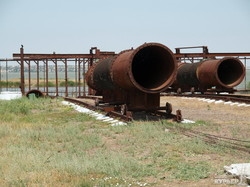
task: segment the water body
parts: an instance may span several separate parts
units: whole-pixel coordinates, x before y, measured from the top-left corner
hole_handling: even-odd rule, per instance
[[[6,73],[2,72],[1,75],[1,80],[4,81],[8,80],[11,81],[11,79],[20,79],[20,72],[9,72],[7,76]],[[246,88],[250,81],[250,69],[246,69],[246,83],[244,78],[241,84],[236,87],[236,89],[245,89],[245,85],[246,86]],[[68,79],[74,80],[77,78],[78,81],[78,73],[76,76],[75,72],[68,72]],[[65,72],[58,72],[58,79],[63,80],[65,80]],[[49,72],[49,79],[55,79],[55,72]],[[35,79],[37,78],[37,74],[35,72],[31,72],[31,79]],[[45,76],[44,77],[44,72],[40,72],[40,80],[43,80]],[[28,74],[29,73],[25,72],[25,79],[28,79]],[[83,80],[83,75],[81,73],[80,79],[82,83]],[[62,90],[66,88],[62,87],[59,89]],[[73,91],[74,87],[70,88],[69,86],[69,90],[72,89]],[[50,89],[50,90],[54,90],[53,89],[52,87],[48,89]],[[82,88],[81,88],[82,90],[84,89]]]
[[[78,86],[77,88],[75,87],[68,87],[68,96],[71,97],[75,97],[79,96]],[[20,88],[0,88],[0,93],[3,92],[21,92]],[[50,96],[55,96],[56,94],[56,87],[48,87],[48,91]],[[59,96],[65,96],[66,88],[64,87],[58,87]],[[42,87],[40,88],[39,89],[39,90],[45,93],[46,93],[46,88]],[[83,96],[83,87],[80,87],[80,95]],[[88,87],[85,87],[86,93],[88,92]],[[27,88],[25,88],[25,92],[27,92],[30,90]],[[33,89],[38,89],[36,88],[30,88]]]
[[[250,69],[246,69],[246,76],[244,80],[243,79],[242,83],[237,86],[236,89],[245,89],[245,84],[247,89],[248,84],[250,84]]]
[[[14,79],[20,79],[20,72],[8,72],[6,75],[6,72],[1,72],[1,78],[3,81],[7,79],[9,80]],[[76,76],[78,79],[78,75],[79,74],[75,75],[75,72],[68,72],[67,75],[68,75],[68,79],[72,79],[74,80]],[[65,78],[65,72],[58,72],[58,79],[60,79],[64,80]],[[55,79],[55,72],[49,72],[48,76],[50,80],[51,79]],[[37,78],[37,74],[35,72],[31,72],[31,79],[35,79]],[[44,72],[39,72],[39,78],[44,80],[45,76]],[[25,72],[25,79],[28,79],[28,74],[29,73]],[[83,77],[82,72],[80,76],[80,77],[82,81]]]
[[[1,75],[1,80],[4,81],[8,80],[9,81],[19,81],[20,79],[20,72],[11,72],[5,73],[7,72],[2,72]],[[68,92],[69,96],[78,96],[78,86],[76,87],[68,87]],[[71,80],[75,81],[77,77],[77,82],[78,80],[78,73],[76,76],[75,72],[69,72],[67,73],[68,77],[68,80]],[[1,88],[0,86],[0,92],[3,91],[11,91],[16,92],[20,91],[20,88]],[[58,72],[58,79],[62,81],[66,80],[65,79],[65,72]],[[53,93],[56,93],[56,87],[48,87],[49,96],[50,95],[56,95]],[[43,83],[45,79],[45,77],[44,72],[39,72],[39,77],[40,83]],[[58,87],[59,92],[63,92],[58,94],[60,95],[58,96],[65,96],[65,93],[64,95],[66,88],[64,87]],[[51,80],[55,80],[55,72],[49,72],[48,79],[49,77],[49,81]],[[31,79],[35,79],[36,81],[37,76],[38,75],[34,72],[31,72]],[[28,80],[28,74],[29,73],[25,72],[25,81],[27,84]],[[46,92],[46,88],[44,87],[40,87],[39,90],[43,92]],[[82,96],[83,94],[83,86],[80,87],[81,93]],[[83,81],[83,75],[81,75],[80,78],[81,84]],[[25,92],[29,91],[27,86],[25,89]],[[30,89],[37,89],[37,87],[34,87]],[[86,91],[89,88],[85,87]]]

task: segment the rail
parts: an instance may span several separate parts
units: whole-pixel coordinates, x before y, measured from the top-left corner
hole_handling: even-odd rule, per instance
[[[223,94],[174,94],[162,93],[161,96],[168,96],[185,97],[194,97],[205,98],[218,100],[222,100],[228,102],[228,101],[237,102],[242,102],[248,104],[250,104],[250,96],[243,95],[239,95]]]

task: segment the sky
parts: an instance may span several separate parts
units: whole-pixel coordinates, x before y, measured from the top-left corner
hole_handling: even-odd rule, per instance
[[[176,47],[204,45],[208,47],[210,52],[250,52],[250,0],[128,0],[124,1],[120,0],[0,0],[0,58],[12,58],[12,53],[18,53],[21,45],[24,45],[24,49],[25,53],[88,53],[90,48],[95,46],[104,51],[113,51],[118,52],[133,47],[137,47],[146,42],[158,42],[168,46],[173,52]]]

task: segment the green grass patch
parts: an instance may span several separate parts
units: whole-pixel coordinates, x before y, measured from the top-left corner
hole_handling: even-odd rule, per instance
[[[18,81],[1,81],[0,83],[0,87],[1,87],[16,88],[20,86],[20,82]]]
[[[0,101],[0,118],[3,119],[0,123],[0,152],[1,156],[0,161],[0,172],[1,174],[0,181],[7,185],[23,185],[40,184],[45,181],[45,184],[53,184],[67,183],[71,185],[82,184],[80,185],[91,184],[108,184],[122,180],[122,178],[138,178],[152,175],[154,170],[141,163],[136,159],[130,156],[126,157],[122,154],[118,152],[110,150],[97,132],[98,127],[101,129],[105,128],[102,123],[97,123],[97,121],[90,116],[76,112],[71,107],[61,105],[61,100],[41,99],[30,100],[25,98],[9,101]],[[104,182],[100,179],[93,181],[88,179],[81,181],[80,179],[89,175],[96,175],[116,177],[114,181]],[[75,180],[65,180],[61,175],[68,175]],[[47,177],[46,173],[53,173]]]
[[[48,87],[55,87],[56,85],[54,82],[48,81]],[[39,86],[40,87],[46,87],[47,86],[46,82],[39,82]],[[38,85],[36,84],[35,85],[36,88]]]
[[[211,167],[209,166],[207,162],[180,162],[174,170],[173,173],[175,179],[186,180],[197,180],[201,179],[206,178],[209,176],[209,172]]]
[[[68,86],[76,86],[79,84],[77,82],[73,81],[69,81],[71,80],[67,81]],[[59,86],[66,86],[66,81],[63,81],[59,83]]]

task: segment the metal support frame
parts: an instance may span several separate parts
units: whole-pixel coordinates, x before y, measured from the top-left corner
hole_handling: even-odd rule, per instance
[[[58,67],[57,60],[56,58],[54,62],[55,64],[55,71],[56,85],[56,96],[59,96],[58,91]]]
[[[67,64],[67,60],[66,58],[64,62],[65,66],[65,96],[68,97],[68,75],[67,70],[68,72],[67,67],[68,67]]]
[[[2,67],[0,62],[0,92],[2,92]]]
[[[247,87],[247,83],[246,76],[244,78],[245,83],[245,87],[244,87],[246,91]],[[247,60],[245,56],[244,58],[244,65],[246,68],[246,60]]]
[[[36,63],[37,67],[37,90],[39,90],[39,61],[33,61]]]
[[[21,46],[20,51],[20,64],[21,62],[20,70],[21,84],[20,86],[22,95],[24,96],[25,94],[25,84],[24,69],[24,51],[23,46]],[[7,68],[6,71],[7,73]]]
[[[75,86],[75,96],[85,96],[93,93],[90,89],[86,90],[86,83],[84,79],[84,75],[90,66],[94,64],[96,60],[105,58],[116,55],[114,52],[109,52],[101,51],[95,47],[91,47],[89,54],[58,54],[54,53],[50,54],[34,54],[24,53],[23,45],[20,49],[20,53],[13,53],[13,59],[0,59],[0,63],[4,62],[8,65],[8,61],[17,62],[20,66],[20,88],[23,96],[25,93],[25,75],[24,71],[28,71],[27,76],[27,90],[36,89],[40,90],[40,66],[43,62],[45,66],[44,70],[45,75],[44,77],[46,90],[45,88],[46,95],[54,94],[53,96],[65,95],[69,95],[68,82],[68,74],[67,72],[69,63],[74,63],[75,69],[75,76],[74,78],[76,83]],[[181,62],[185,61],[189,61],[192,63],[208,58],[219,58],[231,56],[236,57],[242,60],[245,66],[250,59],[250,53],[209,53],[208,46],[197,46],[193,47],[186,47],[176,48],[175,57]],[[63,62],[65,67],[65,90],[63,91],[59,90],[59,69],[58,67],[60,62]],[[55,79],[56,83],[54,91],[51,91],[48,87],[50,62],[53,62],[55,74]],[[35,63],[36,67],[36,83],[37,85],[35,89],[31,82],[32,67],[32,63]],[[194,48],[200,48],[202,51],[199,53],[184,53],[180,50],[191,49]],[[4,81],[2,77],[3,73],[2,72],[4,65],[0,64],[0,82]],[[26,63],[28,67],[24,70],[24,64]],[[245,82],[250,81],[245,76]],[[245,83],[245,89],[247,89],[247,85]],[[5,79],[8,80],[8,74]]]
[[[195,46],[193,47],[181,47],[175,48],[176,52],[175,55],[176,59],[180,62],[187,62],[187,60],[191,62],[191,63],[198,62],[202,60],[210,58],[211,59],[217,59],[225,57],[235,57],[243,61],[245,68],[247,64],[247,60],[250,60],[250,53],[248,52],[236,53],[209,53],[208,47],[206,46]],[[196,49],[194,48],[198,48],[202,49],[202,53],[181,53],[181,50],[184,49]],[[245,90],[247,90],[247,79],[245,75],[244,81],[245,85],[244,86]]]
[[[74,71],[75,75],[75,81],[74,79],[75,83],[77,83],[77,79],[78,81],[77,76],[78,78],[77,69],[77,59],[75,59],[74,69],[75,73]],[[78,84],[75,84],[75,93],[77,93],[78,85]]]
[[[81,62],[79,57],[78,62],[78,93],[80,97],[81,95]]]
[[[83,77],[84,75],[83,80],[83,91],[85,97],[86,95],[86,83],[85,79],[86,67],[86,63],[89,64],[90,62],[89,61],[85,61],[83,64]]]
[[[48,59],[45,60],[45,65],[46,69],[45,67],[46,71],[45,69],[46,73],[45,76],[46,74],[46,95],[48,95],[48,79],[49,79],[48,75],[49,77],[48,72]]]
[[[8,90],[9,86],[9,82],[8,71],[8,61],[6,59],[6,81],[7,85],[6,83],[7,87],[7,91],[10,91]]]
[[[25,60],[25,61],[28,66],[28,87],[30,91],[31,88],[31,71],[30,64],[30,60]]]
[[[21,69],[21,71],[24,75],[24,67],[21,67],[23,61],[27,62],[28,68],[28,89],[30,90],[32,89],[31,80],[31,62],[34,62],[36,65],[36,76],[37,90],[41,89],[40,85],[41,72],[40,74],[41,68],[41,63],[43,66],[43,75],[44,83],[43,90],[47,96],[54,93],[55,96],[63,95],[66,96],[73,95],[78,97],[88,95],[84,92],[86,92],[86,84],[84,79],[84,75],[88,69],[87,67],[91,65],[88,63],[93,62],[98,58],[102,59],[110,56],[114,56],[116,54],[113,52],[103,52],[95,47],[91,47],[91,54],[56,54],[55,52],[52,54],[27,54],[20,50],[20,54],[14,53],[13,56],[15,58],[10,60],[19,62]],[[49,67],[50,61],[53,62],[55,73],[55,79],[56,83],[54,91],[50,91],[49,86]],[[70,63],[74,62],[75,74],[74,79],[76,83],[73,90],[69,89],[69,79],[68,68]],[[64,70],[65,87],[64,91],[59,90],[59,73],[60,69],[58,68],[59,64],[57,63],[63,63],[65,72]],[[23,82],[23,90],[24,88],[23,94],[25,94],[25,85]],[[24,80],[23,76],[22,82]]]

